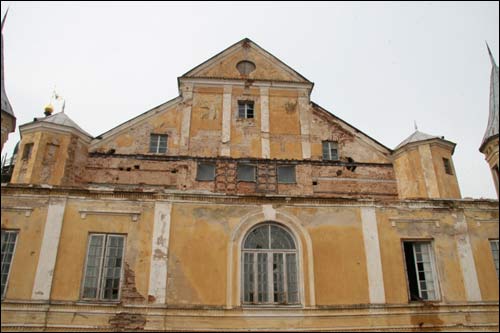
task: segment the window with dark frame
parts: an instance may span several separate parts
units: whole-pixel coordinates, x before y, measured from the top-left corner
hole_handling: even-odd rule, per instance
[[[436,300],[439,298],[437,286],[437,281],[433,255],[430,241],[404,241],[403,244],[406,267],[406,270],[411,301],[428,300]]]
[[[149,152],[152,153],[166,153],[167,151],[167,143],[168,135],[164,134],[151,134],[150,137],[150,147]]]
[[[453,175],[453,173],[450,160],[446,158],[443,158],[443,162],[446,174]]]
[[[215,170],[216,168],[215,163],[207,163],[203,162],[205,163],[198,163],[196,180],[201,181],[211,181],[215,180]]]
[[[295,168],[295,166],[291,165],[293,166],[277,166],[278,183],[296,183]]]
[[[254,102],[252,101],[238,101],[238,118],[243,119],[253,119],[254,117]]]
[[[28,143],[24,145],[23,153],[22,158],[24,160],[28,160],[30,158],[32,151],[34,143]]]
[[[338,154],[338,142],[334,141],[323,141],[322,144],[323,160],[337,160],[339,159]]]
[[[17,239],[18,231],[8,230],[1,230],[1,295],[2,299],[4,299],[7,288],[13,258]]]
[[[90,234],[88,244],[85,272],[83,282],[82,295],[82,299],[106,300],[111,301],[118,300],[120,291],[121,281],[123,266],[123,260],[125,241],[125,235],[105,234]]]
[[[237,169],[237,180],[240,181],[244,181],[255,182],[256,180],[256,169],[255,165],[247,164],[238,164]]]

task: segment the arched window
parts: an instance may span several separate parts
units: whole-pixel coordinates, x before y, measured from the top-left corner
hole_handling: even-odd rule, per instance
[[[299,303],[298,285],[298,269],[297,248],[294,240],[290,232],[280,225],[273,223],[264,223],[257,226],[249,231],[243,242],[242,255],[243,296],[242,301],[243,304],[295,304]]]

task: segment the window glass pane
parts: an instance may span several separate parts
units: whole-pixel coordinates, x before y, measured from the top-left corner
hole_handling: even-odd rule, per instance
[[[285,230],[284,229],[274,225],[272,225],[271,228],[271,248],[274,249],[295,249],[295,245],[293,239],[289,233]]]
[[[490,242],[492,254],[494,260],[495,270],[496,268],[497,277],[499,277],[499,240],[491,240]]]
[[[122,262],[123,244],[123,236],[117,236],[109,235],[107,244],[106,249],[106,257],[104,261],[105,264],[103,270],[103,299],[114,300],[118,299],[119,288],[119,284],[121,273]]]
[[[278,169],[278,183],[295,183],[295,166],[279,166]]]
[[[17,231],[9,231],[1,230],[1,296],[4,297],[11,265],[17,236]]]
[[[274,253],[273,256],[273,301],[280,304],[285,303],[286,299],[285,297],[284,274],[284,270],[283,253]]]
[[[418,283],[419,281],[419,291],[421,299],[435,299],[430,297],[435,295],[434,283],[434,279],[432,265],[430,259],[431,258],[430,251],[430,243],[426,242],[415,242],[413,247],[415,254],[415,261]]]
[[[257,282],[258,296],[257,300],[259,303],[268,302],[268,266],[267,262],[268,258],[268,253],[257,253]]]
[[[205,181],[210,181],[215,179],[215,164],[207,163],[199,163],[198,166],[197,171],[197,175],[196,179],[198,180]]]
[[[255,166],[251,165],[242,164],[238,164],[237,171],[237,179],[240,181],[255,181]]]
[[[103,246],[104,246],[104,235],[91,235],[90,237],[88,253],[87,258],[87,265],[85,273],[84,283],[83,298],[97,298],[98,281],[99,277]]]
[[[298,286],[297,275],[296,254],[286,254],[287,276],[288,299],[288,303],[298,303]]]
[[[323,141],[322,143],[322,147],[323,159],[326,160],[338,160],[338,143],[334,141]]]
[[[150,148],[149,152],[152,153],[166,153],[167,149],[167,140],[168,136],[167,135],[159,134],[151,134],[150,137]]]
[[[244,247],[246,249],[270,249],[269,238],[269,225],[265,225],[256,228],[251,231],[248,235],[245,242]]]
[[[243,271],[244,279],[244,302],[252,303],[255,301],[254,296],[254,253],[244,253],[243,264],[244,273]]]

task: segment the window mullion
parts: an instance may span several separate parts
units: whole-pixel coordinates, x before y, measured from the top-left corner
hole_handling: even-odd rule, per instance
[[[284,300],[287,305],[289,302],[288,292],[287,277],[287,257],[285,253],[280,254],[283,256],[283,282]]]
[[[258,261],[257,263],[258,257],[258,253],[255,253],[253,256],[253,277],[254,281],[253,288],[253,303],[258,303],[258,286],[259,282],[258,269]]]
[[[267,268],[268,272],[267,276],[268,280],[268,297],[267,302],[270,303],[274,303],[274,294],[273,273],[273,253],[271,252],[270,251],[267,257]]]
[[[97,295],[98,299],[103,299],[103,294],[102,281],[104,274],[103,275],[105,257],[107,250],[106,252],[107,242],[108,238],[107,235],[103,235],[103,245],[101,251],[101,260],[99,266],[99,270],[98,283],[97,288],[98,286]]]

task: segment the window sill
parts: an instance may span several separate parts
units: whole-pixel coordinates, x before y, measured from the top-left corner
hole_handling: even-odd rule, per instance
[[[299,309],[303,308],[302,304],[288,304],[290,305],[284,304],[242,304],[241,307],[243,309],[253,309],[251,310],[258,309]]]
[[[80,300],[76,301],[76,304],[85,305],[104,305],[102,306],[109,305],[117,305],[121,303],[121,300],[91,300],[83,299],[85,300]]]

